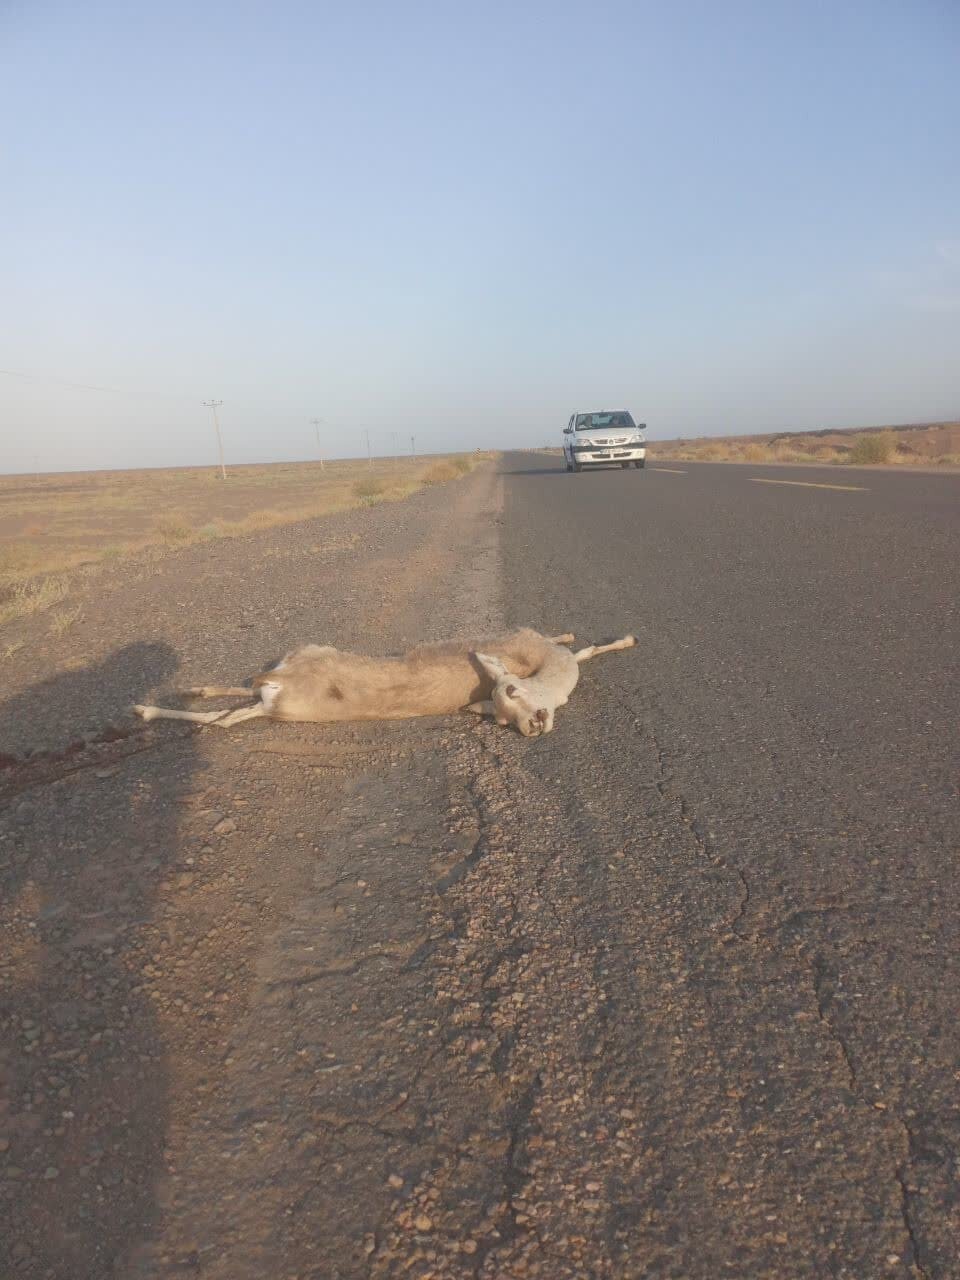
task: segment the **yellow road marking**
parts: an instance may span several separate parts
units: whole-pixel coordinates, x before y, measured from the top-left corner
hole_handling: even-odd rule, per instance
[[[673,474],[687,474],[686,470],[680,470],[661,467],[654,467],[650,470]]]
[[[753,482],[758,483],[787,485],[844,491],[870,491],[866,486],[854,486],[824,483],[794,481],[753,477],[748,478]]]

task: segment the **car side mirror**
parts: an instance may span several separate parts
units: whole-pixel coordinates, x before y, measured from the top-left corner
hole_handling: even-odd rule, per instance
[[[563,429],[563,434],[572,434],[573,430],[572,427],[569,426]]]

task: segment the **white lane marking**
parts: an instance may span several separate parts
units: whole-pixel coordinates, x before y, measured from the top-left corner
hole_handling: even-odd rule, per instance
[[[680,470],[662,467],[652,467],[651,470],[658,472],[673,474],[687,474],[686,470]]]
[[[868,487],[862,486],[843,485],[824,483],[795,481],[754,477],[748,477],[752,482],[759,483],[785,485],[843,491],[869,491]]]

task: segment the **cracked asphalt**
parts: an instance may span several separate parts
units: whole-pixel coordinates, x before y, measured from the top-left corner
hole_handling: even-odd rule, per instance
[[[98,588],[102,611],[72,643],[85,664],[51,653],[31,686],[14,667],[6,675],[0,830],[2,960],[0,1274],[57,1280],[128,1278],[581,1277],[927,1277],[960,1277],[960,967],[956,807],[958,478],[843,471],[862,492],[753,483],[751,477],[829,484],[837,470],[693,466],[566,475],[549,456],[517,453],[463,481],[401,503],[181,553],[145,575],[119,570]],[[387,653],[419,639],[524,624],[576,632],[582,644],[635,632],[639,647],[589,662],[552,735],[530,741],[469,717],[362,726],[247,725],[221,734],[162,723],[128,732],[120,694],[244,676],[287,644],[312,638]]]

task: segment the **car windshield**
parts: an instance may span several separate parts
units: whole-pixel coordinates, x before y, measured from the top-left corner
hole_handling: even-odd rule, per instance
[[[578,414],[576,421],[576,430],[581,431],[611,428],[623,429],[627,428],[633,429],[635,425],[629,412],[617,411],[619,412],[609,412]]]

